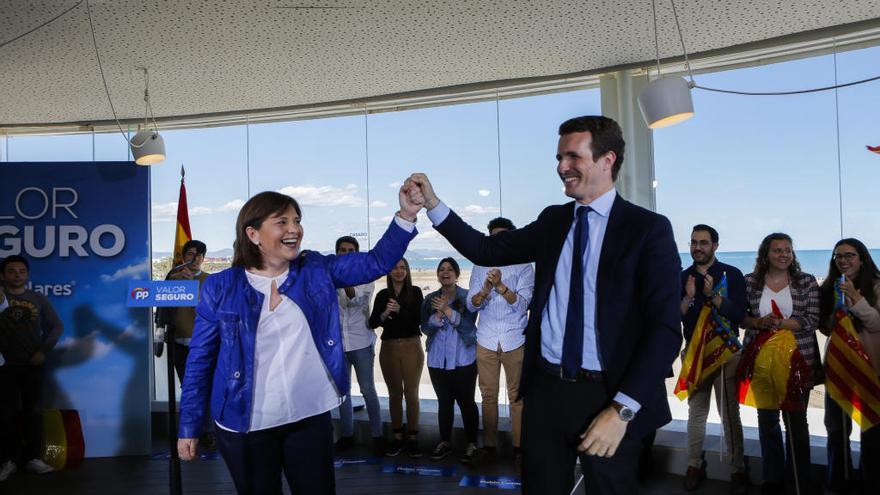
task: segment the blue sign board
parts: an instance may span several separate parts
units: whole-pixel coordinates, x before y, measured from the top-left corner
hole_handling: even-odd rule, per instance
[[[199,280],[154,281],[144,280],[129,281],[127,299],[128,307],[173,307],[196,306],[198,302]]]
[[[22,254],[30,263],[28,289],[46,296],[64,324],[63,335],[46,357],[43,399],[44,407],[77,410],[81,419],[87,457],[146,454],[150,451],[150,311],[145,308],[127,307],[124,296],[130,281],[150,278],[149,231],[149,169],[130,162],[65,162],[61,163],[10,162],[0,164],[3,179],[0,183],[0,258]]]

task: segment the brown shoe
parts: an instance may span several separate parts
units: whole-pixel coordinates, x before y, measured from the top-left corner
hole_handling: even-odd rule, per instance
[[[748,493],[750,482],[748,474],[745,472],[733,472],[731,476],[730,495],[745,495]]]
[[[699,488],[701,484],[706,477],[706,466],[704,462],[702,467],[696,468],[698,467],[689,466],[686,472],[683,484],[685,491],[693,491]]]

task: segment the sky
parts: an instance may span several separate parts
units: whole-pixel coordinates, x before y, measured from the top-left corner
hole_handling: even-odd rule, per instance
[[[480,230],[496,215],[508,216],[520,227],[535,218],[544,206],[567,202],[554,168],[558,124],[572,116],[601,113],[599,89],[594,89],[506,100],[297,122],[244,125],[205,129],[164,131],[168,160],[150,168],[153,252],[171,251],[181,168],[184,164],[193,237],[206,241],[209,251],[232,248],[236,212],[249,196],[268,189],[289,193],[303,204],[304,247],[328,252],[339,235],[355,235],[366,245],[377,240],[397,209],[397,187],[412,171],[427,172],[439,196]],[[798,96],[750,97],[693,91],[696,117],[676,126],[654,131],[657,210],[671,219],[680,251],[686,252],[691,226],[707,222],[720,230],[722,251],[754,251],[765,234],[780,230],[792,235],[798,249],[830,249],[842,235],[859,237],[871,247],[880,247],[880,213],[874,194],[880,179],[880,155],[868,152],[864,146],[880,144],[880,81],[839,90]],[[779,91],[829,85],[835,82],[835,59],[831,54],[796,61],[697,75],[700,85],[741,90]],[[1,161],[126,160],[127,146],[119,134],[0,138]],[[880,46],[836,55],[837,80],[845,82],[877,75]],[[422,216],[418,224],[421,233],[410,249],[423,252],[451,249]]]

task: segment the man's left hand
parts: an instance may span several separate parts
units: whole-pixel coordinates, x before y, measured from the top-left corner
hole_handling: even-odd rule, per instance
[[[601,412],[591,423],[585,432],[580,435],[582,441],[578,447],[579,451],[584,452],[588,455],[593,455],[601,457],[613,457],[626,431],[628,423],[620,419],[619,415],[614,408],[609,406]]]
[[[712,276],[706,273],[704,277],[704,282],[703,293],[706,298],[712,298],[714,290],[714,280]]]

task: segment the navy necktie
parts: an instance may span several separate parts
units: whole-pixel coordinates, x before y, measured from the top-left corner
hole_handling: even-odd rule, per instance
[[[568,303],[562,353],[561,368],[565,378],[575,379],[582,365],[584,322],[584,255],[589,239],[588,214],[593,209],[587,206],[578,208],[575,227]]]

